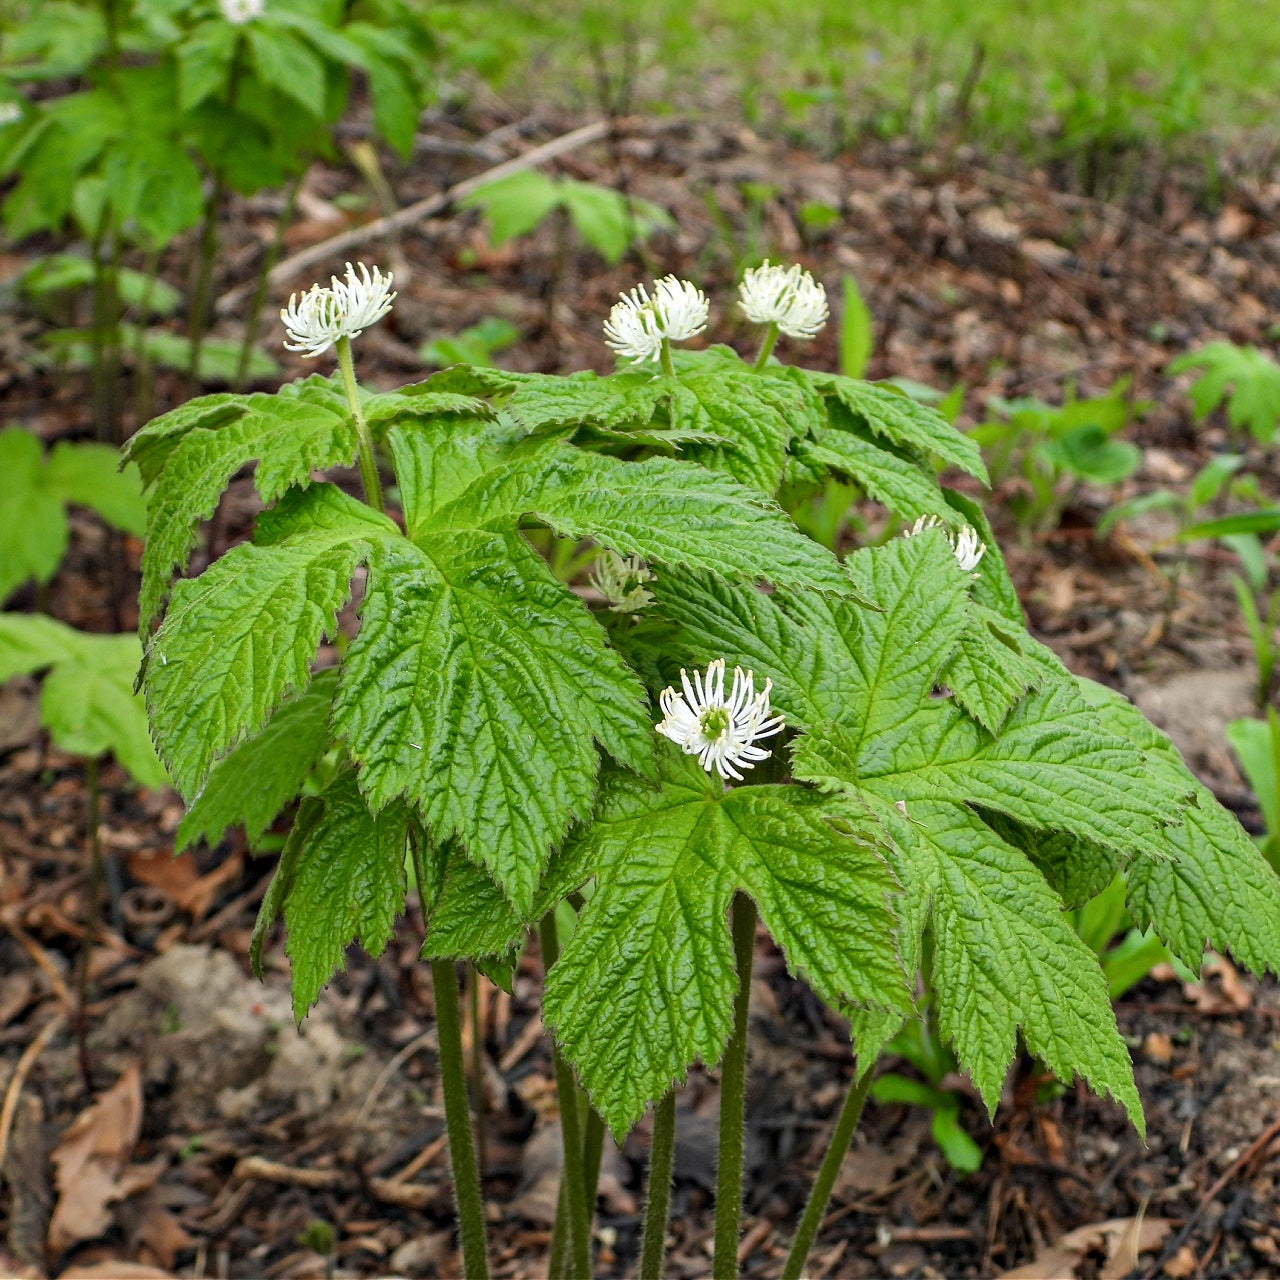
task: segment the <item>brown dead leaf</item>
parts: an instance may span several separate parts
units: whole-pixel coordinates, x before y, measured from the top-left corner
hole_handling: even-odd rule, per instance
[[[1032,1263],[1001,1273],[1002,1280],[1066,1280],[1077,1275],[1077,1268],[1089,1254],[1102,1252],[1106,1259],[1098,1280],[1120,1280],[1134,1269],[1139,1254],[1159,1248],[1175,1224],[1171,1219],[1144,1217],[1139,1218],[1113,1219],[1075,1229],[1041,1252]]]
[[[137,1141],[142,1121],[142,1099],[139,1067],[135,1061],[127,1066],[116,1083],[76,1118],[62,1136],[52,1158],[57,1170],[56,1180],[59,1197],[49,1228],[48,1246],[56,1256],[72,1244],[101,1236],[111,1224],[110,1205],[154,1184],[165,1164],[163,1157],[150,1165],[128,1165],[128,1160]]]
[[[128,871],[138,881],[162,892],[197,921],[204,917],[222,885],[238,877],[242,869],[243,858],[238,854],[222,861],[211,871],[201,877],[191,853],[184,853],[175,858],[165,851],[147,851],[134,854],[128,858]]]
[[[174,1280],[173,1273],[150,1265],[108,1259],[81,1266],[74,1266],[60,1273],[59,1280]]]
[[[1162,1272],[1173,1280],[1187,1280],[1199,1269],[1199,1262],[1195,1251],[1188,1246],[1184,1245],[1169,1259],[1163,1265]]]

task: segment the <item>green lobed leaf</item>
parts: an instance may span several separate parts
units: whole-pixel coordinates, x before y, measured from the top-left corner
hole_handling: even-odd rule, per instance
[[[431,540],[425,548],[397,540],[374,549],[359,633],[347,655],[333,723],[360,769],[361,785],[375,810],[404,793],[417,805],[438,841],[456,837],[471,857],[483,863],[522,913],[528,911],[550,848],[562,839],[571,819],[589,814],[598,764],[595,742],[631,768],[646,769],[651,731],[639,684],[608,645],[604,631],[517,535],[465,530]]]
[[[534,466],[525,456],[480,478],[472,487],[432,516],[435,527],[507,527],[525,514],[532,514],[562,535],[576,539],[588,536],[623,555],[637,555],[654,562],[709,569],[725,577],[759,579],[846,594],[851,589],[832,554],[799,533],[776,504],[725,476],[717,476],[696,465],[666,458],[628,462],[561,444],[541,451]]]
[[[391,938],[396,918],[402,912],[407,889],[406,866],[409,814],[405,805],[393,804],[374,816],[367,808],[351,770],[343,770],[318,798],[316,811],[290,837],[276,875],[283,888],[271,898],[271,908],[283,912],[286,928],[286,952],[291,962],[294,1016],[300,1021],[336,971],[345,969],[345,948],[356,939],[369,955],[376,958]]]
[[[229,404],[210,406],[209,418],[178,420],[170,431],[182,435],[163,461],[163,478],[153,491],[150,502],[147,545],[142,560],[143,580],[139,603],[141,628],[147,626],[161,607],[173,572],[183,568],[195,540],[198,523],[211,515],[224,488],[240,468],[256,460],[255,485],[264,502],[272,502],[291,486],[307,483],[312,471],[351,463],[356,451],[356,433],[349,416],[322,402],[321,395],[291,397],[257,394],[243,398],[244,413],[228,419]]]
[[[931,975],[939,1026],[993,1114],[1021,1031],[1028,1048],[1064,1081],[1081,1074],[1100,1095],[1107,1093],[1123,1105],[1140,1133],[1145,1127],[1128,1053],[1118,1033],[1105,981],[1094,955],[1074,933],[1058,898],[1023,853],[1003,841],[976,815],[961,805],[920,799],[907,802],[907,819],[887,803],[879,811],[900,852],[899,870],[908,895],[929,900],[933,947]]]
[[[606,377],[584,372],[561,376],[493,371],[486,381],[496,388],[505,384],[515,388],[501,406],[529,432],[549,427],[590,424],[619,429],[646,426],[671,392],[663,380],[645,374],[625,370]]]
[[[55,445],[45,466],[44,483],[48,490],[62,501],[86,507],[94,511],[109,524],[136,537],[144,536],[146,529],[146,508],[137,468],[120,469],[120,454],[114,447],[90,442],[71,443],[63,441]]]
[[[899,446],[923,450],[937,455],[943,461],[987,483],[988,475],[977,445],[957,430],[937,411],[910,398],[890,387],[806,369],[805,374],[814,387],[842,404],[873,433]]]
[[[812,404],[800,386],[780,378],[756,375],[741,361],[717,360],[681,370],[675,383],[663,380],[670,393],[670,424],[677,430],[714,434],[730,442],[725,445],[688,444],[684,456],[714,470],[721,471],[772,496],[781,482],[789,443],[813,423],[810,419]]]
[[[1080,680],[1080,690],[1110,730],[1124,736],[1143,752],[1153,771],[1173,786],[1184,786],[1192,791],[1193,805],[1186,810],[1182,824],[1166,831],[1168,857],[1138,854],[1128,868],[1128,907],[1139,928],[1152,928],[1180,960],[1198,971],[1206,944],[1227,951],[1256,973],[1280,972],[1280,879],[1236,820],[1188,770],[1168,738],[1157,730],[1122,696],[1091,681]]]
[[[594,822],[574,838],[596,871],[597,886],[581,915],[576,933],[547,977],[544,1014],[602,1116],[618,1136],[696,1060],[718,1061],[729,1031],[735,978],[726,912],[735,887],[757,896],[763,918],[795,968],[802,968],[820,990],[884,1006],[910,1007],[892,936],[893,918],[886,903],[895,881],[863,832],[844,834],[828,820],[818,797],[792,786],[743,787],[726,792],[693,761],[663,746],[660,787],[615,772],[608,778]]]
[[[0,603],[25,582],[33,578],[39,583],[48,583],[55,574],[67,547],[69,531],[62,503],[44,484],[43,444],[33,433],[17,427],[0,431],[0,473],[6,478],[0,493]]]
[[[173,450],[188,432],[198,427],[212,430],[243,415],[247,408],[245,396],[228,393],[218,393],[193,399],[154,419],[135,433],[123,446],[123,463],[137,463],[145,486],[149,487],[160,473]]]
[[[938,486],[931,469],[926,471],[914,462],[876,444],[859,431],[820,428],[812,439],[796,444],[796,455],[805,463],[849,477],[862,488],[869,497],[906,521],[925,514],[953,521],[954,515]]]
[[[337,684],[338,669],[332,668],[316,674],[307,688],[279,704],[258,734],[240,743],[214,765],[204,786],[179,825],[174,852],[179,852],[202,839],[214,845],[229,827],[242,824],[251,845],[257,842],[286,804],[298,795],[307,776],[329,745],[328,720]]]
[[[154,739],[180,790],[189,797],[197,794],[215,760],[242,739],[256,734],[288,691],[306,688],[322,633],[334,634],[336,613],[348,596],[352,572],[374,544],[399,535],[391,521],[327,484],[291,494],[263,520],[273,540],[268,545],[242,544],[233,548],[196,579],[178,582],[164,623],[151,642],[147,653],[146,692]],[[286,533],[290,516],[297,522],[295,532]]]
[[[942,680],[965,710],[985,728],[994,733],[998,732],[1012,708],[1028,689],[1039,685],[1044,677],[1044,668],[1023,654],[1023,629],[1010,624],[993,611],[971,602],[968,625],[961,634],[958,647],[942,672]]]
[[[102,635],[85,633],[40,615],[0,614],[0,683],[17,674],[48,670],[41,689],[40,718],[58,749],[92,759],[109,752],[142,786],[165,786],[169,781],[148,737],[145,705],[132,689],[142,649],[135,635]]]

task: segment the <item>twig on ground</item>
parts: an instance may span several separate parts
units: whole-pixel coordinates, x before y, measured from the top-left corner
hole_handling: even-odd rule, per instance
[[[278,285],[317,263],[333,258],[367,242],[391,235],[443,210],[487,184],[530,168],[604,138],[611,128],[607,121],[597,121],[563,135],[455,185],[445,191],[416,202],[393,214],[348,230],[290,256],[273,268],[267,277],[268,285]],[[236,312],[252,290],[254,282],[231,289],[218,299],[214,309],[219,316]]]
[[[62,1027],[66,1020],[65,1014],[59,1012],[45,1025],[23,1052],[6,1089],[3,1104],[0,1108],[0,1170],[4,1169],[9,1137],[20,1094],[26,1079],[39,1055],[51,1039]]]

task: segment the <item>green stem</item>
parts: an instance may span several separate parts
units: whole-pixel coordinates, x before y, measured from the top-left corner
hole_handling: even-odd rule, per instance
[[[487,1280],[489,1273],[482,1197],[469,1113],[455,965],[451,959],[432,959],[431,968],[436,1007],[440,1066],[443,1088],[448,1138],[466,1280]]]
[[[799,1280],[828,1203],[835,1180],[851,1141],[872,1083],[874,1072],[871,1066],[860,1075],[855,1074],[838,1116],[819,1171],[812,1188],[782,1274],[782,1280]]]
[[[204,208],[199,237],[197,269],[188,316],[188,343],[187,374],[189,394],[194,395],[198,391],[204,337],[207,331],[207,320],[212,288],[213,269],[218,249],[218,231],[217,220],[226,191],[223,175],[219,172],[215,175],[212,189]]]
[[[778,325],[771,321],[762,340],[761,347],[753,366],[755,371],[760,371],[764,369],[772,353],[779,335]]]
[[[590,1218],[587,1210],[583,1162],[583,1146],[578,1105],[578,1090],[571,1068],[553,1042],[553,1055],[561,1117],[563,1148],[563,1194],[557,1208],[568,1215],[568,1267],[563,1270],[570,1280],[590,1280]],[[544,973],[553,966],[560,953],[554,908],[544,915],[540,928]],[[553,1254],[556,1248],[553,1232]]]
[[[474,1104],[478,1162],[483,1177],[486,1117],[483,1058],[484,1053],[479,994],[481,976],[473,965],[467,964],[467,976],[469,1015],[472,1026],[472,1047],[471,1060],[472,1094]]]
[[[663,338],[661,342],[660,357],[661,367],[664,373],[668,376],[674,378],[676,375],[669,339]]]
[[[359,464],[366,500],[377,512],[384,512],[385,508],[374,455],[372,437],[360,401],[354,370],[350,338],[345,336],[338,338],[336,345],[339,365],[341,370],[347,399],[357,431]]]
[[[584,1169],[583,1173],[585,1209],[589,1224],[594,1214],[597,1196],[605,1127],[602,1119],[580,1091],[581,1106],[586,1118],[584,1127],[583,1148]]]
[[[158,276],[161,251],[158,247],[149,251],[146,264],[146,283],[139,303],[133,352],[135,393],[134,398],[135,422],[140,425],[147,423],[153,417],[155,384],[154,365],[146,345],[146,333],[151,314],[151,305]]]
[[[288,191],[284,206],[276,222],[272,241],[262,263],[246,321],[238,359],[235,383],[236,391],[242,390],[247,380],[250,359],[257,340],[258,329],[268,290],[268,278],[278,260],[283,247],[284,236],[293,217],[298,193],[307,169],[305,167],[295,178]]]
[[[92,247],[94,275],[92,345],[92,391],[95,432],[101,442],[120,444],[120,385],[119,364],[120,312],[118,282],[118,238],[110,224],[109,216],[105,212]]]
[[[722,1063],[713,1268],[713,1280],[734,1280],[738,1273],[737,1254],[742,1193],[745,1092],[749,1001],[757,914],[754,902],[744,894],[735,894],[732,909],[732,932],[738,980],[734,1003],[734,1028]]]
[[[649,1184],[643,1231],[641,1257],[637,1280],[662,1280],[674,1158],[676,1109],[674,1088],[655,1107],[649,1167]]]

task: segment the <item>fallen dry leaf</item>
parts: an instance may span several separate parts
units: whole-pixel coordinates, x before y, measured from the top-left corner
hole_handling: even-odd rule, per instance
[[[242,870],[243,858],[238,854],[221,862],[202,877],[190,852],[175,857],[166,852],[145,851],[133,854],[128,859],[128,871],[138,881],[164,893],[181,909],[198,921],[206,914],[221,887],[226,883],[237,878]]]
[[[1173,1280],[1187,1280],[1198,1270],[1199,1264],[1195,1251],[1188,1246],[1184,1245],[1169,1259],[1163,1265],[1162,1272]]]
[[[59,1197],[49,1226],[48,1245],[55,1256],[76,1242],[100,1237],[111,1224],[110,1205],[154,1184],[165,1164],[163,1158],[149,1165],[129,1166],[128,1159],[138,1139],[142,1117],[142,1099],[139,1066],[134,1062],[125,1067],[116,1083],[76,1118],[62,1136],[52,1158],[57,1170],[56,1180]]]
[[[1120,1280],[1134,1269],[1138,1254],[1159,1248],[1175,1224],[1171,1219],[1143,1217],[1108,1220],[1078,1228],[1068,1233],[1039,1254],[1033,1262],[1000,1274],[1003,1280],[1066,1280],[1077,1275],[1076,1269],[1090,1253],[1103,1252],[1106,1259],[1098,1280]]]
[[[102,1261],[82,1266],[75,1266],[59,1273],[59,1280],[174,1280],[172,1272],[144,1264],[109,1260]]]

